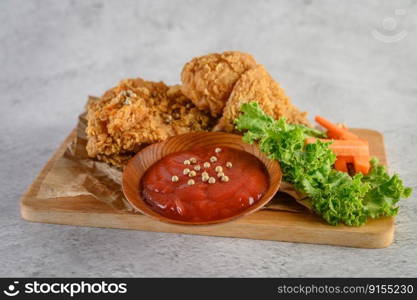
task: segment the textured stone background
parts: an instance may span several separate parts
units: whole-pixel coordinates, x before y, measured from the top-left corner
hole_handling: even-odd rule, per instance
[[[13,1],[1,0],[0,5],[0,229],[0,276],[417,276],[417,196],[402,202],[394,245],[385,249],[371,250],[263,241],[195,236],[27,223],[19,218],[18,199],[59,144],[74,126],[88,95],[99,95],[123,78],[139,76],[149,79],[176,83],[183,64],[194,56],[210,52],[237,49],[252,53],[282,85],[298,106],[310,112],[310,117],[318,114],[359,127],[378,129],[385,134],[391,169],[401,173],[407,184],[416,187],[417,171],[416,151],[417,143],[417,37],[417,1],[322,1]],[[373,37],[372,30],[377,30],[392,41],[404,32],[408,35],[396,42],[385,43]]]

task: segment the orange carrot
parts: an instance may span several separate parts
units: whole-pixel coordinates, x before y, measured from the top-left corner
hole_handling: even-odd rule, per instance
[[[353,164],[353,167],[355,171],[355,173],[362,173],[366,175],[369,172],[370,168],[370,156],[338,156],[336,160],[334,165],[335,169],[344,172],[348,173],[349,171],[348,165],[349,163]]]
[[[335,169],[339,171],[348,173],[348,168],[347,164],[349,163],[353,163],[353,157],[347,156],[338,156],[336,160],[334,165]]]
[[[327,135],[328,133],[328,136],[334,139],[346,140],[350,140],[359,139],[359,137],[351,132],[344,128],[340,127],[326,119],[320,116],[316,116],[315,118],[316,122],[328,130]]]
[[[316,142],[318,140],[325,142],[329,142],[328,141],[332,142],[334,140],[326,139],[319,139],[312,137],[308,138],[305,139],[305,144],[312,144]]]
[[[362,172],[360,173],[367,175],[370,169],[370,156],[368,155],[366,156],[357,156],[353,157],[353,161],[355,172],[357,173]]]
[[[335,156],[369,156],[369,148],[368,143],[362,140],[334,140],[332,144],[329,146],[332,151],[337,155]]]
[[[332,142],[329,147],[337,156],[369,156],[369,146],[367,141],[359,139],[351,140],[338,140],[320,139],[321,141],[326,142]],[[306,141],[307,144],[316,142],[317,138],[307,138]]]
[[[328,138],[331,139],[339,140],[341,139],[340,136],[341,138],[340,134],[334,133],[336,132],[330,131],[328,130],[326,133]]]

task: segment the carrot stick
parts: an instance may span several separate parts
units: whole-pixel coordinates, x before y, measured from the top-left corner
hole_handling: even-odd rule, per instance
[[[336,160],[334,165],[335,169],[339,171],[348,173],[348,168],[347,164],[349,163],[353,163],[353,157],[347,156],[338,156]]]
[[[308,138],[305,139],[305,144],[312,144],[314,143],[319,139],[312,137]],[[324,139],[320,139],[318,140],[325,141],[330,141],[332,140]]]
[[[341,135],[332,131],[329,131],[329,129],[326,133],[329,139],[333,139],[340,140]]]
[[[335,169],[339,171],[348,173],[349,171],[348,164],[352,162],[355,173],[362,173],[366,175],[369,172],[370,168],[370,157],[368,156],[338,156],[336,160],[334,165]]]
[[[353,140],[338,140],[320,139],[321,141],[326,142],[333,142],[328,147],[333,151],[336,156],[369,156],[369,146],[367,141],[359,139]],[[307,138],[306,141],[307,144],[314,143],[318,140],[315,138]]]
[[[310,138],[306,138],[305,141],[306,144],[311,144],[317,142],[319,140],[323,142],[332,142],[332,143],[336,140],[332,139],[324,139],[312,137],[308,137]]]
[[[370,157],[369,155],[367,156],[357,156],[353,157],[353,162],[356,174],[360,172],[366,175],[369,172],[370,168]]]
[[[369,156],[369,145],[362,140],[334,140],[332,144],[329,146],[332,151],[337,155],[335,156]]]
[[[346,129],[340,127],[326,119],[320,116],[316,116],[315,118],[316,122],[328,130],[328,136],[334,139],[349,140],[354,139],[358,139],[359,137]]]

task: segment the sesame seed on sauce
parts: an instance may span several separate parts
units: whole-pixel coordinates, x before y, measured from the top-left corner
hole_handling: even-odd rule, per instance
[[[222,182],[228,182],[229,181],[229,177],[225,175],[226,176],[222,176],[221,179]]]
[[[194,185],[195,183],[196,182],[192,179],[188,180],[187,184],[190,185]]]
[[[233,166],[231,162],[226,162],[226,167],[228,168],[232,168],[232,166]]]
[[[248,200],[249,205],[252,205],[254,202],[254,198],[253,197],[249,197]]]
[[[196,176],[196,172],[194,171],[190,171],[188,175],[190,176],[188,177],[195,177]]]
[[[184,162],[184,165],[190,165],[190,163],[191,165],[190,160],[184,160],[183,164]]]
[[[178,176],[174,176],[176,175],[172,176],[171,181],[174,182],[178,182],[179,180]]]
[[[217,174],[217,178],[218,176],[219,178],[224,176],[226,175],[222,172],[218,172]]]
[[[221,152],[221,148],[215,148],[215,153],[220,153]]]
[[[186,175],[190,173],[190,169],[186,168],[183,170],[183,174]]]
[[[209,180],[209,176],[202,176],[202,181],[205,182]]]
[[[189,159],[190,163],[193,164],[197,163],[197,159],[193,157]]]
[[[217,180],[213,177],[211,177],[208,179],[208,183],[210,184],[214,184],[216,181]]]
[[[210,163],[211,162],[213,163],[217,161],[217,158],[214,156],[213,155],[210,159]]]
[[[201,166],[200,165],[196,165],[195,167],[194,165],[194,170],[196,171],[200,171],[201,170]]]
[[[209,162],[205,162],[203,165],[204,168],[210,168],[210,166],[211,166]]]
[[[216,166],[215,169],[216,172],[222,172],[223,170],[224,169],[220,166]]]

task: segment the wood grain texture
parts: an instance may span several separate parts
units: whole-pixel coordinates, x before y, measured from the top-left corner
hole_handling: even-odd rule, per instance
[[[74,138],[74,131],[64,142],[43,169],[21,199],[20,205],[22,218],[28,221],[61,224],[143,230],[161,232],[167,232],[245,238],[307,243],[335,245],[368,248],[380,248],[389,246],[392,242],[394,233],[394,218],[383,218],[376,220],[371,220],[363,227],[330,226],[318,217],[306,212],[289,212],[262,210],[231,222],[205,226],[187,226],[164,223],[153,219],[141,214],[119,211],[100,201],[91,196],[87,196],[67,198],[43,199],[40,201],[35,197],[45,177],[57,159],[62,156],[67,146]],[[355,133],[369,141],[371,155],[376,156],[383,164],[387,163],[382,134],[375,131],[364,129],[355,129]]]

